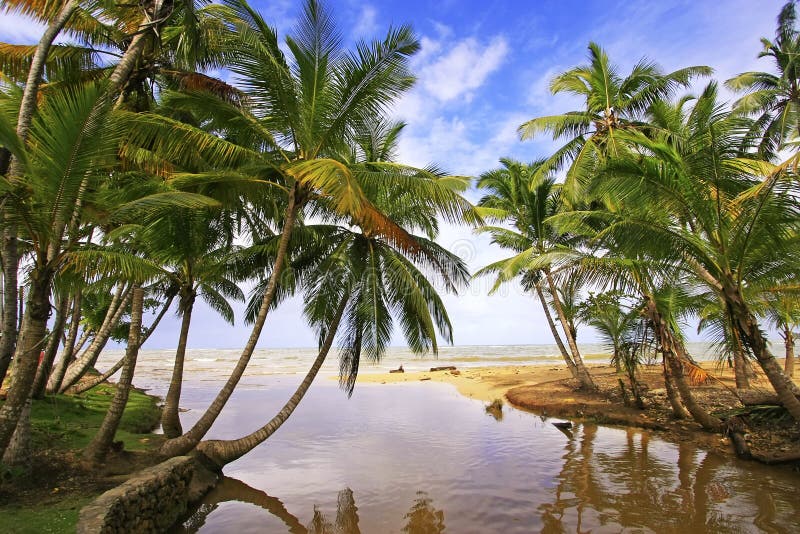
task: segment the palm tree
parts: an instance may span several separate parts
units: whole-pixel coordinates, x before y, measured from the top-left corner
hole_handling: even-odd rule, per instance
[[[758,141],[758,153],[766,159],[772,159],[782,150],[786,141],[791,140],[800,135],[800,65],[797,60],[800,56],[800,35],[796,28],[797,13],[794,1],[790,1],[783,6],[778,17],[778,23],[774,42],[762,37],[763,50],[757,56],[771,58],[778,73],[758,72],[748,72],[742,73],[726,81],[726,86],[735,91],[747,93],[733,104],[737,110],[748,115],[755,115],[756,119],[748,134]]]
[[[426,250],[402,228],[380,212],[365,193],[377,180],[408,188],[420,204],[435,206],[438,213],[451,220],[460,219],[470,208],[446,180],[431,172],[387,163],[355,164],[336,155],[347,153],[357,132],[378,118],[383,109],[414,82],[407,68],[408,59],[420,46],[408,26],[391,29],[383,40],[359,44],[354,52],[344,52],[330,15],[317,0],[308,0],[294,36],[286,39],[292,59],[290,63],[279,46],[277,35],[256,12],[241,0],[225,1],[231,26],[231,70],[240,78],[247,106],[234,105],[201,93],[171,93],[164,100],[177,109],[191,109],[196,113],[208,113],[208,127],[225,140],[176,121],[147,117],[150,131],[135,141],[142,146],[161,138],[161,143],[150,144],[151,150],[179,160],[188,139],[203,140],[199,149],[216,148],[211,161],[230,161],[230,154],[240,154],[249,160],[249,176],[267,177],[283,191],[285,211],[277,224],[280,238],[272,268],[250,336],[228,381],[199,421],[184,436],[166,441],[161,450],[166,455],[182,454],[196,445],[217,417],[246,368],[277,294],[294,226],[306,209],[338,214],[372,234],[383,236],[412,255],[426,255]],[[274,195],[253,202],[274,202]],[[162,135],[166,130],[172,133],[167,139]]]
[[[420,267],[437,276],[449,291],[467,283],[468,273],[463,261],[457,256],[424,237],[415,237],[431,254],[412,261],[385,239],[373,237],[338,226],[317,226],[304,229],[317,234],[317,246],[306,245],[292,263],[295,276],[306,290],[304,311],[309,321],[319,332],[320,346],[318,356],[296,391],[282,409],[266,424],[246,437],[230,441],[213,440],[201,442],[196,448],[220,468],[239,458],[270,437],[289,417],[304,396],[325,360],[337,334],[341,328],[340,383],[348,395],[352,394],[362,357],[373,362],[380,360],[390,340],[395,320],[399,323],[409,347],[416,353],[438,352],[437,330],[445,341],[452,343],[452,326],[439,295]]]
[[[522,124],[518,130],[522,139],[530,139],[544,132],[551,132],[554,139],[564,139],[566,143],[542,163],[537,172],[544,175],[567,167],[566,186],[569,200],[586,201],[585,188],[596,173],[604,157],[619,155],[626,150],[617,137],[617,132],[629,130],[648,130],[645,115],[650,105],[657,100],[668,98],[676,89],[688,86],[694,77],[711,74],[712,68],[701,66],[688,67],[664,74],[657,65],[643,58],[633,68],[628,76],[622,77],[617,66],[611,63],[606,53],[598,44],[591,42],[589,46],[589,64],[575,67],[554,77],[549,87],[553,94],[565,92],[585,99],[584,109],[532,119]]]
[[[626,213],[609,215],[614,221],[605,232],[624,247],[627,254],[645,255],[678,265],[724,302],[731,323],[763,369],[785,407],[796,419],[800,420],[800,401],[796,398],[797,388],[785,375],[770,352],[765,335],[756,318],[756,304],[748,287],[763,288],[787,284],[797,276],[797,266],[787,259],[797,254],[797,226],[800,219],[792,183],[774,180],[769,175],[763,183],[756,177],[765,167],[763,162],[741,159],[745,121],[735,115],[721,111],[716,102],[716,85],[711,83],[704,91],[690,111],[684,115],[684,128],[652,139],[637,133],[626,134],[626,141],[648,156],[611,161],[600,186],[610,194],[623,194],[629,207]],[[629,186],[634,176],[638,184],[636,188]]]
[[[29,148],[25,152],[25,162],[21,161],[26,188],[14,174],[0,179],[1,192],[16,201],[4,205],[4,216],[12,217],[33,247],[24,325],[16,347],[16,365],[7,400],[0,410],[0,450],[4,450],[16,426],[23,404],[27,401],[45,336],[46,324],[49,317],[51,282],[64,259],[64,239],[73,234],[79,217],[80,206],[90,184],[101,179],[116,162],[116,149],[123,131],[103,122],[106,113],[96,105],[103,89],[95,85],[48,96],[45,107],[34,117],[28,137]]]
[[[489,233],[493,242],[515,252],[514,256],[491,264],[479,270],[475,276],[496,273],[497,277],[492,291],[496,290],[500,285],[521,275],[535,288],[547,316],[555,339],[572,374],[583,386],[591,389],[595,387],[578,350],[573,324],[567,315],[550,264],[544,264],[533,268],[530,264],[545,254],[570,250],[574,243],[574,236],[559,232],[546,221],[561,208],[561,189],[552,178],[544,178],[536,176],[543,161],[527,165],[508,159],[501,159],[502,168],[485,173],[478,179],[478,188],[489,191],[478,203],[485,216],[513,224],[513,229],[500,226],[482,226],[477,231]],[[548,303],[541,290],[542,284],[546,287],[570,350],[566,351],[549,315]]]
[[[624,352],[625,344],[631,342],[631,335],[636,328],[639,316],[638,312],[635,307],[625,307],[622,303],[623,295],[616,290],[602,293],[590,295],[588,299],[582,303],[578,313],[584,322],[595,329],[603,340],[612,350],[612,363],[619,373],[625,363]]]
[[[147,250],[147,255],[165,267],[165,277],[178,292],[178,312],[182,318],[172,377],[163,409],[161,422],[164,433],[169,439],[182,434],[178,413],[185,355],[194,304],[198,295],[228,322],[233,324],[234,313],[227,299],[232,298],[243,300],[245,296],[236,284],[235,275],[232,265],[236,250],[227,234],[216,219],[220,215],[201,211],[178,210],[137,232],[137,240],[141,247]]]

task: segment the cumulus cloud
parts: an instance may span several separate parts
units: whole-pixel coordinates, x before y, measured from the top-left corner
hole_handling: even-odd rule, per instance
[[[492,39],[487,46],[483,46],[474,38],[467,38],[457,42],[451,49],[440,42],[424,41],[423,48],[427,45],[438,51],[446,50],[432,62],[420,69],[420,77],[425,90],[436,99],[445,102],[451,101],[463,95],[469,95],[470,91],[481,87],[489,75],[496,71],[501,65],[508,53],[509,47],[504,37],[499,36]]]

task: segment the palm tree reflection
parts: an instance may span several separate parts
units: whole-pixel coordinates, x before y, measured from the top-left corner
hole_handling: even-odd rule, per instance
[[[318,505],[314,505],[312,518],[308,526],[304,526],[296,516],[289,512],[280,499],[270,496],[263,491],[251,487],[239,480],[225,477],[201,502],[190,517],[172,531],[176,533],[188,533],[197,532],[205,525],[207,517],[218,508],[221,503],[231,501],[241,502],[254,505],[265,510],[282,521],[290,534],[361,534],[358,512],[353,493],[349,487],[338,492],[336,518],[332,523],[321,510]],[[404,519],[408,521],[401,531],[411,534],[439,534],[445,531],[444,512],[435,508],[426,492],[420,491]]]

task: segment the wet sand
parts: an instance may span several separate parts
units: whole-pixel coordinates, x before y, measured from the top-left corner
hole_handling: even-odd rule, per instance
[[[639,373],[639,380],[645,387],[645,410],[625,405],[619,387],[620,376],[608,364],[589,364],[588,367],[598,387],[598,392],[589,392],[579,389],[564,365],[502,366],[459,369],[447,371],[364,374],[359,376],[358,382],[384,384],[422,382],[437,382],[451,384],[464,396],[489,403],[498,400],[542,416],[559,417],[572,420],[648,429],[659,433],[662,438],[675,442],[688,440],[727,455],[735,454],[728,438],[706,432],[694,420],[674,420],[667,399],[660,365],[643,366]],[[692,390],[699,403],[712,413],[722,413],[742,406],[735,394],[735,381],[732,369],[721,367],[715,362],[698,362],[712,377],[705,384],[692,386]],[[797,431],[790,425],[782,425],[778,428],[754,424],[748,428],[747,439],[754,453],[763,457],[777,455],[789,457],[800,457],[800,444],[797,439]],[[758,374],[751,382],[754,392],[769,394],[773,391],[763,374]],[[628,386],[627,378],[622,377],[624,384]]]

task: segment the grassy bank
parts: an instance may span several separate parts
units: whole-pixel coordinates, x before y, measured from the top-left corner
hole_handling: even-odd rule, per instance
[[[116,453],[100,468],[90,468],[81,459],[80,452],[91,440],[101,424],[114,393],[114,386],[103,384],[83,394],[74,396],[58,395],[33,402],[31,413],[31,429],[32,449],[37,452],[31,459],[31,468],[26,472],[20,469],[1,466],[2,480],[0,484],[0,533],[61,533],[74,532],[79,510],[92,499],[119,481],[118,476],[133,470],[145,460],[140,453],[155,445],[155,438],[150,432],[158,423],[160,415],[159,399],[138,390],[132,390],[115,440],[123,443],[122,452]]]

